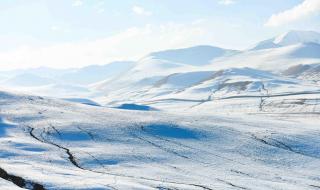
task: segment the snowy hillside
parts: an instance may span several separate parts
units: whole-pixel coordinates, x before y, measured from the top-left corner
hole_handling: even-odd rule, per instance
[[[179,114],[171,114],[163,112],[127,111],[67,102],[34,96],[18,95],[0,92],[0,139],[1,143],[0,152],[0,189],[85,189],[89,190],[100,189],[188,189],[192,190],[233,189],[315,189],[320,187],[318,167],[320,163],[320,142],[318,137],[319,131],[319,116],[310,114],[262,115],[249,115],[235,114],[231,117],[224,114],[217,114],[204,115],[191,113]]]
[[[124,88],[129,85],[134,83],[134,85],[143,85],[153,83],[159,79],[168,75],[185,71],[191,71],[196,70],[200,68],[205,65],[208,65],[213,60],[217,59],[221,57],[227,57],[238,53],[234,50],[228,50],[216,47],[208,46],[197,46],[193,47],[180,49],[169,50],[158,52],[151,53],[141,59],[135,64],[133,68],[111,80],[101,82],[94,85],[95,89],[102,91],[107,91],[111,89],[117,89]]]
[[[0,0],[0,190],[320,190],[320,4],[320,0],[281,0],[277,1],[231,0],[120,0],[116,1],[106,0]]]
[[[291,67],[282,73],[285,75],[298,78],[304,80],[308,80],[318,82],[320,81],[320,62],[319,64],[305,65],[299,65]]]
[[[232,57],[222,58],[211,63],[211,68],[216,69],[224,69],[233,67],[237,67],[239,68],[243,67],[247,67],[265,70],[276,72],[287,69],[292,66],[300,64],[314,64],[320,62],[319,53],[320,51],[319,44],[311,43],[307,43],[303,44],[298,44],[276,48],[267,49],[251,51],[245,51]]]
[[[3,76],[0,80],[0,84],[2,87],[13,91],[46,96],[64,98],[86,98],[94,96],[96,92],[90,89],[90,85],[105,80],[110,79],[128,70],[133,66],[134,62],[124,61],[114,62],[104,65],[96,65],[75,69],[63,69],[41,68],[7,71],[0,72]]]
[[[280,47],[297,44],[302,43],[320,43],[320,34],[316,32],[310,31],[290,31],[283,34],[273,38],[258,43],[252,50],[266,49]]]
[[[152,53],[148,56],[153,58],[154,59],[166,60],[172,62],[180,63],[190,65],[198,66],[207,64],[211,61],[217,58],[225,56],[229,56],[237,53],[237,51],[233,50],[228,50],[216,47],[208,46],[197,46],[195,47],[187,48],[183,49],[169,50],[158,52]]]
[[[208,99],[213,92],[220,97],[238,95],[260,94],[262,83],[267,83],[270,92],[277,93],[283,92],[288,93],[300,93],[304,91],[318,92],[319,70],[317,66],[320,62],[320,33],[307,31],[290,31],[260,43],[253,49],[242,51],[231,50],[207,45],[161,51],[151,53],[134,62],[124,61],[111,63],[104,65],[96,65],[75,69],[68,69],[62,70],[46,68],[23,70],[18,70],[10,72],[0,72],[1,78],[1,86],[14,91],[53,97],[93,99],[101,104],[113,107],[128,103],[139,104],[157,99],[191,99],[201,100]],[[238,77],[230,76],[228,70],[232,70],[236,72],[242,72]],[[269,74],[268,79],[258,75],[265,72]],[[223,74],[216,79],[211,77],[219,72]],[[217,85],[223,86],[225,87],[217,90]]]
[[[41,86],[51,84],[55,82],[54,80],[47,78],[39,76],[32,74],[20,74],[8,79],[3,81],[2,83],[8,86],[26,86],[30,87],[35,86]]]
[[[320,143],[319,137],[320,107],[320,49],[318,33],[294,31],[263,42],[251,50],[241,51],[228,50],[210,46],[199,46],[151,53],[135,62],[116,62],[104,65],[95,65],[82,68],[61,70],[46,68],[0,72],[2,88],[16,93],[0,92],[0,189],[64,190],[69,189],[89,190],[130,189],[156,189],[160,190],[183,189],[189,190],[238,189],[274,189],[278,190],[305,189],[319,189]],[[25,95],[20,92],[34,95]]]
[[[315,68],[320,62],[320,54],[319,33],[314,32],[296,31],[292,31],[272,39],[272,43],[277,45],[266,48],[258,48],[246,51],[236,51],[207,46],[200,46],[189,48],[165,51],[152,53],[138,61],[133,68],[122,74],[110,80],[103,81],[92,86],[95,91],[100,91],[102,96],[95,99],[105,105],[120,105],[124,103],[132,103],[143,104],[147,102],[153,102],[156,100],[168,100],[168,104],[172,103],[172,99],[204,101],[211,98],[213,94],[221,98],[237,95],[253,95],[257,96],[265,93],[267,87],[269,92],[278,95],[284,93],[293,94],[307,92],[319,94],[319,84],[315,81],[318,81],[319,71],[316,69],[308,70],[310,72],[298,71],[300,65],[310,66],[311,68]],[[297,80],[295,75],[286,74],[291,69],[296,67],[295,72],[300,73]],[[312,72],[312,77],[307,74]]]
[[[104,65],[96,65],[84,67],[76,70],[75,71],[66,73],[59,77],[59,80],[69,83],[74,84],[85,85],[90,84],[111,78],[116,76],[129,69],[133,66],[134,62],[128,62],[123,61],[121,62],[114,62]]]
[[[234,68],[219,71],[215,71],[180,73],[170,75],[151,84],[134,88],[127,87],[117,91],[110,92],[103,99],[107,105],[120,105],[124,103],[132,103],[146,105],[166,110],[180,110],[189,111],[201,105],[203,111],[205,110],[210,113],[221,111],[222,104],[224,112],[275,112],[295,112],[290,108],[298,106],[302,112],[313,112],[319,110],[317,99],[320,97],[320,88],[317,82],[303,77],[301,73],[298,80],[293,76],[282,76],[265,71],[247,68],[238,69]],[[267,106],[266,103],[274,99],[279,102],[291,99],[292,103],[289,102],[290,109],[280,109],[278,104],[269,104],[269,109],[263,109],[262,106]],[[238,106],[241,101],[245,102],[244,106]],[[313,104],[307,102],[308,98],[311,101],[316,100]],[[225,101],[231,98],[240,101]],[[303,100],[300,104],[294,102],[299,102],[302,98]],[[217,105],[220,109],[215,109]],[[246,102],[249,99],[250,103]]]

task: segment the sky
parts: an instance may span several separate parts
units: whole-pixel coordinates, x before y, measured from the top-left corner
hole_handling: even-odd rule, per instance
[[[41,67],[63,68],[80,67],[95,64],[106,64],[112,61],[127,60],[137,60],[151,52],[167,49],[172,49],[200,45],[210,45],[224,48],[244,50],[263,40],[273,37],[290,30],[307,30],[320,31],[320,0],[187,0],[50,0],[0,0],[0,70],[4,70]]]

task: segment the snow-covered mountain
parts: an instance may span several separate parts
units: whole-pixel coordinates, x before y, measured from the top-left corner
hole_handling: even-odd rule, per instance
[[[193,190],[232,189],[303,189],[316,189],[320,187],[319,179],[320,153],[319,127],[320,117],[320,51],[317,33],[295,31],[264,42],[260,47],[244,51],[237,51],[208,46],[201,46],[150,53],[136,62],[118,62],[101,66],[93,66],[77,69],[57,70],[46,68],[0,73],[2,77],[1,85],[36,95],[27,95],[0,91],[0,189],[31,189],[35,190],[68,189],[90,190],[121,189],[156,189],[160,190],[179,189]]]
[[[137,62],[132,68],[125,72],[111,79],[108,79],[95,84],[93,88],[99,91],[105,92],[114,89],[119,89],[124,88],[128,86],[134,85],[141,86],[152,84],[166,75],[184,70],[192,70],[197,67],[195,63],[187,62],[189,63],[180,62],[176,62],[179,58],[181,62],[189,56],[191,56],[189,47],[185,49],[175,50],[170,50],[163,52],[158,52],[152,53],[144,57]],[[200,59],[205,61],[205,65],[213,58],[207,53],[203,53]],[[202,49],[206,50],[212,47],[205,46],[193,48],[190,49]],[[177,59],[173,56],[169,57],[173,54],[178,55]],[[204,63],[199,63],[199,65],[204,64]],[[163,57],[163,59],[160,58]]]
[[[314,32],[292,31],[272,39],[273,43],[278,45],[268,48],[259,48],[241,52],[213,47],[207,46],[200,46],[175,50],[170,50],[152,53],[138,61],[133,68],[115,78],[95,85],[93,89],[104,92],[104,96],[97,99],[107,104],[115,104],[130,103],[143,104],[147,102],[153,102],[156,100],[167,101],[178,100],[191,100],[204,101],[211,98],[214,94],[221,98],[236,95],[260,95],[267,87],[270,93],[278,94],[285,93],[293,94],[307,91],[318,93],[319,88],[316,77],[320,74],[317,69],[313,69],[313,77],[307,77],[306,72],[297,79],[292,75],[284,74],[291,68],[301,65],[309,65],[313,67],[320,62],[320,45],[317,40],[318,33]]]
[[[90,90],[89,85],[100,81],[112,78],[128,70],[133,66],[134,62],[124,61],[120,61],[118,62],[114,62],[104,65],[94,65],[82,68],[74,69],[55,69],[43,67],[37,68],[9,71],[4,71],[0,72],[2,75],[0,82],[1,86],[11,90],[46,96],[65,98],[79,98],[77,97],[85,98],[90,97],[94,92]]]
[[[259,111],[259,103],[262,97],[272,99],[272,97],[295,98],[300,98],[294,96],[299,95],[305,96],[309,95],[317,97],[320,93],[319,84],[313,81],[298,79],[280,75],[267,71],[248,68],[233,68],[229,69],[216,71],[206,71],[179,73],[173,74],[163,78],[151,84],[136,87],[129,86],[116,91],[109,92],[101,101],[106,101],[105,104],[118,105],[124,103],[131,103],[148,105],[161,109],[164,104],[166,109],[168,109],[168,104],[172,105],[175,111],[177,109],[190,110],[200,103],[204,105],[212,106],[212,102],[218,102],[224,99],[242,97],[247,97],[256,100],[256,107],[252,106],[251,111]],[[209,112],[220,111],[218,110],[213,110]],[[235,112],[240,111],[235,108]]]
[[[99,90],[106,90],[111,88],[115,89],[122,88],[130,84],[135,83],[135,85],[140,84],[147,84],[156,82],[159,79],[168,75],[185,71],[191,71],[196,70],[201,67],[208,64],[212,61],[221,57],[226,57],[234,55],[239,52],[234,50],[229,50],[211,46],[196,46],[194,47],[186,48],[169,50],[151,53],[141,59],[129,70],[121,75],[118,76],[112,80],[108,80],[97,84],[95,88]]]
[[[304,80],[306,80],[320,82],[320,62],[319,64],[305,65],[298,65],[291,67],[283,72],[283,74],[289,76],[297,78]]]
[[[274,39],[274,43],[275,43],[282,46],[286,46],[295,44],[300,43],[320,43],[320,33],[319,33],[312,31],[290,31],[286,33],[279,36]]]
[[[20,74],[8,79],[3,81],[2,84],[9,86],[25,86],[29,87],[36,86],[42,86],[52,84],[56,82],[54,80],[49,78],[43,77],[33,74],[23,73],[25,74]]]
[[[59,80],[66,82],[71,84],[86,85],[94,83],[114,77],[130,69],[134,64],[134,62],[124,61],[117,61],[119,62],[114,62],[104,65],[95,65],[89,66],[74,70],[73,72],[69,72],[64,74],[59,77]]]
[[[78,69],[58,70],[52,70],[45,68],[34,69],[26,71],[15,71],[16,75],[12,76],[8,80],[3,79],[2,84],[18,86],[24,92],[30,91],[34,94],[54,96],[64,98],[92,98],[104,105],[115,106],[128,103],[139,104],[156,100],[173,99],[192,99],[202,101],[209,99],[213,93],[221,98],[236,95],[260,95],[263,88],[267,88],[272,93],[300,93],[306,91],[312,91],[317,92],[320,72],[317,66],[320,62],[320,54],[319,33],[308,31],[291,31],[260,43],[253,49],[242,51],[231,50],[210,46],[198,46],[150,53],[136,62],[116,62],[100,66],[94,65]],[[5,77],[9,73],[2,73]],[[44,72],[48,77],[42,76]]]
[[[223,49],[218,47],[208,46],[194,46],[196,47],[185,48],[181,49],[169,50],[151,53],[146,57],[152,57],[152,59],[161,60],[165,60],[169,62],[198,66],[209,64],[211,61],[220,57],[229,56],[238,53],[238,51],[234,50]]]
[[[302,43],[320,43],[320,33],[312,31],[297,31],[293,30],[285,33],[276,37],[260,42],[253,48],[251,49],[254,50],[265,49],[274,48],[292,45]]]
[[[212,62],[209,69],[226,69],[234,67],[242,68],[247,67],[275,72],[279,72],[293,66],[301,64],[315,64],[320,62],[320,45],[315,43],[306,43],[300,44],[301,43],[293,45],[275,48],[256,50],[245,51],[239,54],[229,57],[224,57]]]

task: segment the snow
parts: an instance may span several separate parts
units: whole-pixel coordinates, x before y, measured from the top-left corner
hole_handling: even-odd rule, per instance
[[[163,108],[156,103],[166,101],[175,105],[177,101],[192,102],[194,105],[189,105],[191,107],[199,103],[207,102],[234,96],[252,96],[258,99],[262,96],[277,96],[306,93],[308,94],[313,93],[318,94],[320,93],[318,84],[312,81],[296,79],[267,71],[260,70],[249,68],[232,68],[224,70],[216,71],[177,73],[170,75],[156,82],[152,85],[141,86],[136,88],[131,87],[130,85],[126,88],[109,92],[108,99],[102,99],[107,100],[105,104],[112,105],[117,105],[123,102],[130,102],[134,104],[147,105],[160,109]],[[182,109],[186,109],[184,105]]]
[[[228,50],[216,47],[208,46],[195,46],[195,47],[180,49],[173,50],[169,50],[158,52],[152,53],[148,56],[153,58],[154,59],[167,60],[171,62],[175,62],[185,64],[197,66],[202,65],[208,64],[214,59],[224,56],[229,56],[238,52],[234,50]],[[198,56],[193,56],[196,54]]]
[[[134,64],[134,62],[126,61],[121,61],[123,62],[117,61],[119,62],[114,62],[104,65],[94,65],[81,68],[76,70],[72,72],[68,72],[59,77],[60,80],[71,84],[86,85],[94,83],[111,78],[131,68]]]
[[[289,55],[293,57],[306,58],[320,58],[320,44],[314,43],[304,43],[306,44],[302,44],[300,48],[298,48]]]
[[[42,86],[54,83],[54,81],[48,78],[42,77],[36,75],[30,74],[22,74],[15,76],[4,81],[2,83],[6,85],[17,86],[26,86],[30,87],[35,86]]]
[[[282,46],[286,46],[295,44],[300,43],[320,43],[320,34],[316,32],[310,31],[303,31],[293,30],[279,36],[274,39],[274,43]]]
[[[205,114],[198,110],[198,114],[187,112],[182,113],[129,111],[92,106],[32,96],[17,95],[4,93],[1,97],[0,107],[1,127],[5,126],[5,133],[1,133],[0,167],[13,175],[19,176],[26,180],[43,185],[46,189],[207,189],[311,189],[319,185],[318,168],[320,164],[320,142],[318,137],[319,129],[318,124],[319,116],[305,113],[295,114],[272,115],[236,113],[236,109],[231,116],[227,114],[231,112]],[[1,179],[0,183],[1,189],[14,187],[12,183]]]
[[[320,35],[318,32],[310,31],[303,31],[294,30],[287,32],[280,35],[276,37],[260,42],[251,50],[256,50],[274,48],[287,46],[304,43],[320,43]]]
[[[11,128],[9,127],[11,126],[3,121],[2,120],[1,118],[0,123],[0,137],[2,137],[6,135],[7,128]]]
[[[278,75],[293,67],[300,65],[314,65],[320,63],[319,33],[307,31],[291,31],[284,34],[262,42],[255,48],[245,51],[240,51],[230,50],[212,46],[205,46],[205,45],[150,53],[136,62],[125,61],[115,62],[104,65],[95,65],[82,68],[61,70],[46,68],[41,68],[8,72],[0,72],[3,77],[1,84],[7,89],[25,93],[52,97],[67,98],[76,98],[91,99],[101,104],[108,104],[112,102],[119,104],[128,103],[134,103],[137,97],[148,99],[160,95],[166,95],[173,91],[183,91],[208,79],[214,73],[222,70],[250,68],[260,72],[270,72],[273,74]],[[317,80],[319,71],[313,70],[310,76],[306,73],[298,79],[305,80]],[[157,90],[153,87],[161,85]],[[237,81],[245,83],[244,79]],[[257,83],[253,85],[259,86]]]
[[[319,169],[320,165],[320,116],[320,63],[319,34],[314,32],[292,31],[283,35],[261,42],[256,48],[244,51],[237,51],[208,46],[199,46],[151,53],[136,62],[117,62],[105,65],[74,69],[58,70],[46,68],[0,72],[2,88],[0,95],[0,189],[163,189],[200,189],[280,189],[320,189]]]
[[[134,110],[149,111],[155,111],[156,109],[149,106],[142,105],[132,104],[123,104],[114,108],[129,110]]]
[[[64,98],[64,100],[72,102],[75,102],[88,105],[95,106],[100,106],[98,103],[93,101],[89,99],[81,98]]]
[[[212,76],[214,72],[206,71],[200,72],[202,71],[198,72],[180,73],[173,74],[159,81],[155,84],[158,87],[165,86],[171,88],[169,87],[180,88],[184,88],[197,84],[202,81],[204,81],[208,79]]]

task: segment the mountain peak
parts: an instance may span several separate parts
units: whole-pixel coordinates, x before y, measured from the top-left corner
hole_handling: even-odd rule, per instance
[[[274,39],[273,43],[283,46],[291,45],[299,43],[311,43],[309,42],[316,43],[320,43],[320,33],[312,31],[306,31],[292,30],[290,31],[285,33],[275,38]]]
[[[290,31],[286,32],[278,36],[258,43],[252,50],[256,50],[265,49],[275,48],[292,45],[296,44],[307,43],[316,43],[320,44],[320,33],[313,31],[312,31],[290,30],[292,31]]]

